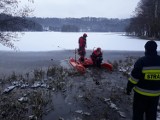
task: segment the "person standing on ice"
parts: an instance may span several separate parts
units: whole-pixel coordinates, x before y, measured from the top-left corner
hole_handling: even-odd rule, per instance
[[[157,44],[155,41],[151,40],[145,44],[145,56],[142,57],[137,60],[132,71],[131,70],[131,75],[128,81],[126,91],[127,94],[130,95],[132,89],[134,90],[133,109],[133,119],[131,120],[144,120],[144,117],[145,119],[146,120],[156,120],[157,116],[157,109],[160,93],[160,57],[157,53]]]
[[[79,61],[84,62],[84,57],[85,59],[86,52],[85,48],[88,47],[86,45],[87,39],[86,41],[87,35],[88,34],[84,33],[83,36],[80,37],[78,43],[79,44],[78,53],[80,56]]]
[[[103,60],[101,48],[97,48],[96,51],[95,49],[91,55],[91,58],[93,62],[93,65],[99,67],[100,69],[102,61]]]

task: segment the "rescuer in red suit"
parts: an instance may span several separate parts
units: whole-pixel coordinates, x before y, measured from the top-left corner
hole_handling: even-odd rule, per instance
[[[85,51],[86,46],[86,42],[87,34],[85,33],[84,32],[83,36],[80,37],[78,42],[79,44],[78,54],[80,55],[79,61],[84,62],[84,60],[86,53],[86,49]]]
[[[93,60],[93,65],[99,67],[100,69],[103,58],[102,55],[101,48],[96,48],[98,49],[94,50],[91,56],[92,62]]]

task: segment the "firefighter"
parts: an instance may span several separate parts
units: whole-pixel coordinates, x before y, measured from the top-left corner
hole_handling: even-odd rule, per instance
[[[87,34],[85,33],[84,32],[83,36],[80,37],[78,42],[79,44],[78,54],[80,55],[79,61],[84,62],[84,57],[85,59],[86,52],[85,48],[88,46],[86,46],[86,42]]]
[[[94,50],[91,56],[92,62],[93,60],[93,65],[99,67],[100,69],[102,61],[103,60],[101,48],[96,48],[98,49]]]
[[[157,53],[157,44],[155,41],[149,40],[151,41],[146,42],[145,47],[145,56],[142,57],[137,60],[132,71],[131,70],[131,75],[128,81],[126,91],[126,92],[129,96],[133,87],[134,92],[133,107],[133,120],[144,120],[144,118],[147,120],[156,120],[157,110],[158,103],[160,94],[160,57]]]

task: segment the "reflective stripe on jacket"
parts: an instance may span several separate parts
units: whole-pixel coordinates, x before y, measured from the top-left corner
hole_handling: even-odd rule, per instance
[[[134,91],[142,95],[149,96],[160,96],[160,56],[156,55],[152,56],[145,56],[139,59],[135,64],[128,82],[129,82],[133,85],[130,86],[134,87]],[[131,89],[133,88],[129,88],[127,89]]]
[[[135,88],[134,86],[134,91],[140,94],[147,96],[160,96],[160,90],[148,90],[140,88],[136,86]]]
[[[142,71],[142,73],[144,73],[145,74],[144,79],[147,80],[160,80],[160,67],[158,66],[156,67],[144,67]]]

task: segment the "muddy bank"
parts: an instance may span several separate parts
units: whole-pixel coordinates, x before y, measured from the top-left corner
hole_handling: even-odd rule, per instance
[[[127,81],[127,77],[129,70],[123,69],[127,62],[133,62],[131,58],[126,58],[124,66],[122,61],[113,63],[115,68],[114,71],[109,71],[105,69],[93,68],[95,67],[88,68],[85,74],[80,74],[73,69],[65,69],[58,67],[53,66],[47,69],[47,71],[43,70],[38,70],[28,74],[21,76],[14,74],[7,78],[1,78],[0,85],[0,92],[1,96],[0,101],[0,119],[5,120],[12,120],[12,116],[14,119],[35,120],[39,119],[46,120],[82,120],[118,120],[129,119],[131,116],[131,103],[132,101],[129,96],[124,94],[124,90]],[[118,64],[122,64],[122,65],[118,67]]]
[[[86,74],[80,74],[72,68],[64,68],[63,64],[64,65],[68,64],[67,59],[70,57],[74,57],[74,51],[54,51],[50,52],[20,52],[16,53],[10,52],[0,52],[1,57],[0,60],[2,66],[1,71],[8,76],[10,72],[12,74],[8,77],[1,77],[0,82],[0,92],[1,96],[0,101],[0,120],[12,120],[16,119],[31,120],[86,120],[131,120],[132,114],[132,96],[125,95],[124,92],[128,78],[130,72],[136,59],[143,55],[143,52],[112,51],[104,51],[104,60],[108,61],[112,63],[114,67],[114,71],[109,71],[105,69],[100,69],[92,67],[87,69]],[[88,55],[92,51],[87,51]],[[13,69],[16,73],[13,74]]]

